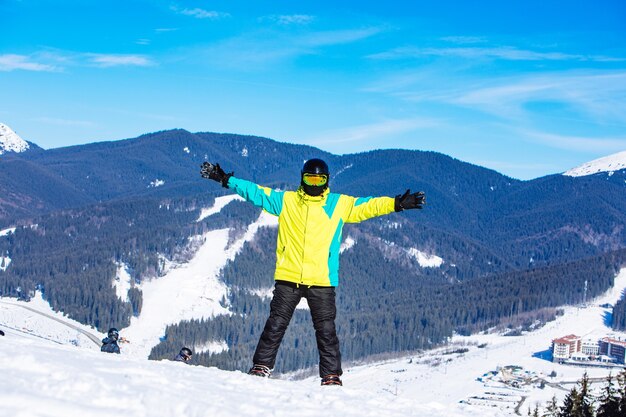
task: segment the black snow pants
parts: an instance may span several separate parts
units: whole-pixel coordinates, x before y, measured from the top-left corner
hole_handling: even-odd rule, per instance
[[[306,298],[309,306],[314,327],[319,354],[319,372],[321,377],[331,374],[342,375],[340,348],[335,326],[336,311],[334,287],[307,287],[284,281],[277,281],[270,306],[270,315],[266,322],[264,329],[256,349],[253,359],[254,364],[259,364],[274,368],[277,352],[295,309],[302,297]]]

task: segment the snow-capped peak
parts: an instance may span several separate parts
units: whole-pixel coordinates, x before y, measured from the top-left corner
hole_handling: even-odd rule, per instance
[[[6,125],[0,122],[0,155],[1,155],[7,152],[14,152],[18,153],[23,152],[29,149],[30,147],[28,143],[20,137],[10,128]]]
[[[583,176],[590,175],[602,172],[607,172],[611,173],[619,170],[626,169],[626,151],[621,152],[604,157],[585,163],[564,173],[563,175],[576,177],[577,176]]]

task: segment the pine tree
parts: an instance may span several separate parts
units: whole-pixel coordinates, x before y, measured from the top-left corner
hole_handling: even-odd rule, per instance
[[[613,379],[611,373],[607,378],[607,384],[600,399],[600,403],[597,412],[597,417],[619,417],[619,399],[617,395],[617,392],[614,386]]]
[[[594,413],[591,399],[589,393],[589,379],[587,373],[585,372],[581,381],[580,382],[580,394],[578,397],[577,405],[574,417],[593,417]]]
[[[564,400],[563,404],[560,408],[558,415],[558,417],[576,417],[575,412],[577,412],[577,404],[579,395],[578,391],[575,386],[566,396]]]
[[[626,415],[626,369],[617,376],[618,384],[617,395],[617,399],[619,406],[619,410],[620,416]]]

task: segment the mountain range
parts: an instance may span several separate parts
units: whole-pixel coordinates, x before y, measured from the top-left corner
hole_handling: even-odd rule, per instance
[[[206,160],[217,162],[236,175],[273,188],[295,189],[299,182],[299,170],[306,159],[319,156],[330,164],[332,191],[358,196],[400,194],[407,188],[426,191],[428,203],[424,210],[395,214],[345,228],[341,274],[358,280],[345,279],[339,298],[340,333],[362,332],[367,343],[346,348],[347,358],[437,345],[455,332],[470,332],[509,320],[523,322],[556,314],[543,309],[580,301],[606,290],[626,257],[626,174],[624,152],[569,172],[524,182],[438,153],[395,149],[336,156],[309,146],[281,143],[262,137],[171,130],[143,135],[137,138],[47,150],[32,146],[23,152],[7,151],[0,156],[0,227],[11,232],[0,233],[0,254],[6,267],[1,269],[0,295],[29,299],[38,288],[55,309],[102,330],[111,324],[128,327],[131,317],[141,315],[142,297],[141,283],[163,276],[170,265],[187,263],[198,249],[198,237],[223,228],[230,230],[231,243],[256,221],[260,211],[241,201],[232,201],[218,213],[201,220],[200,213],[229,191],[199,177],[199,165]],[[170,327],[152,356],[167,355],[185,338],[226,341],[231,350],[206,357],[204,363],[235,369],[253,347],[268,302],[251,291],[271,286],[275,228],[262,227],[221,270],[219,277],[230,290],[223,304],[244,318],[220,316]],[[293,330],[284,345],[311,351],[307,364],[315,362],[314,340],[305,338],[307,315],[295,316]],[[122,264],[131,278],[127,299],[118,297],[112,284]],[[429,265],[424,259],[440,260]],[[298,368],[295,362],[285,370]]]

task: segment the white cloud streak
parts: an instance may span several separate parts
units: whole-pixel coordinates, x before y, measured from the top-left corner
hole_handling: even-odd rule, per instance
[[[199,19],[205,19],[216,20],[225,18],[229,18],[231,15],[227,13],[215,11],[211,11],[199,8],[195,8],[191,9],[187,8],[180,8],[176,6],[172,6],[170,9],[179,14],[192,17]]]
[[[470,60],[487,59],[496,59],[512,61],[584,61],[607,62],[625,62],[626,58],[595,55],[570,54],[559,52],[542,52],[517,48],[509,46],[504,46],[500,47],[431,47],[427,48],[413,47],[399,47],[383,52],[369,55],[368,58],[378,60],[391,60],[416,59],[434,56],[438,57],[461,58]]]
[[[412,118],[408,119],[393,119],[371,124],[361,125],[343,128],[325,132],[316,137],[307,140],[308,143],[323,144],[333,144],[351,142],[367,141],[372,139],[381,140],[387,137],[420,129],[433,127],[439,125],[439,121],[433,119],[419,118]]]
[[[554,148],[571,151],[573,150],[585,152],[595,152],[612,153],[626,150],[626,137],[596,137],[574,136],[555,134],[537,131],[524,130],[519,132],[521,135],[535,142]]]
[[[552,73],[533,76],[522,76],[511,79],[494,80],[491,86],[468,89],[448,95],[451,103],[480,109],[492,114],[507,118],[519,117],[529,112],[525,105],[531,102],[553,102],[565,104],[590,117],[610,123],[626,123],[626,106],[622,106],[626,99],[626,72],[615,72],[600,71],[585,73]]]
[[[366,39],[380,32],[379,28],[366,28],[366,29],[331,31],[311,32],[299,35],[288,34],[280,32],[256,32],[229,39],[206,48],[202,52],[194,51],[194,57],[203,53],[217,64],[245,70],[255,70],[261,67],[302,56],[320,53],[320,48],[348,44]]]
[[[0,71],[8,72],[18,70],[42,72],[53,72],[59,69],[53,65],[43,63],[34,61],[32,57],[14,54],[5,54],[0,56]]]
[[[292,15],[276,15],[266,16],[260,19],[261,21],[268,20],[276,23],[280,25],[305,25],[309,24],[315,20],[315,16],[309,15],[297,14]]]
[[[91,63],[104,68],[122,66],[138,66],[142,67],[155,65],[153,61],[146,57],[141,55],[101,54],[88,54],[89,60]]]

